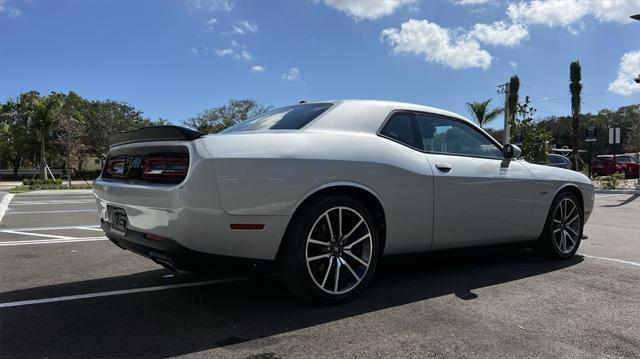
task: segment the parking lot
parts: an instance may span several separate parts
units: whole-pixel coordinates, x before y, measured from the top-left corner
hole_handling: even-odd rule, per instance
[[[259,358],[339,357],[381,358],[398,357],[576,357],[640,357],[640,194],[597,194],[595,210],[584,232],[590,237],[583,242],[576,258],[558,263],[539,259],[528,251],[502,247],[385,258],[370,288],[354,302],[332,307],[318,307],[297,300],[287,292],[276,275],[257,278],[204,277],[193,274],[176,275],[150,261],[112,245],[99,229],[94,200],[87,190],[66,193],[22,194],[14,196],[0,225],[0,357],[162,357],[171,356]]]

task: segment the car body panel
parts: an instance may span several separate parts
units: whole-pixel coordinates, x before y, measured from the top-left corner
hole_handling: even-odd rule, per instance
[[[576,172],[528,163],[522,160],[486,159],[426,153],[378,135],[380,128],[392,112],[400,110],[431,113],[455,118],[477,128],[461,116],[429,107],[394,102],[349,100],[331,102],[335,105],[299,130],[275,130],[236,132],[206,136],[189,141],[161,141],[116,145],[118,150],[140,146],[186,146],[189,151],[189,169],[185,179],[179,184],[165,184],[118,181],[100,177],[95,181],[94,190],[102,221],[110,222],[108,206],[123,208],[128,216],[128,226],[133,231],[168,238],[191,250],[218,255],[271,260],[276,258],[286,231],[296,210],[312,195],[328,188],[349,186],[367,191],[377,199],[384,210],[386,238],[384,254],[395,254],[465,246],[534,239],[540,234],[553,197],[565,186],[577,187],[584,198],[585,214],[590,213],[593,205],[593,187],[588,178]],[[445,160],[455,168],[447,177],[436,173],[434,164]],[[231,224],[264,224],[260,230],[231,230]]]

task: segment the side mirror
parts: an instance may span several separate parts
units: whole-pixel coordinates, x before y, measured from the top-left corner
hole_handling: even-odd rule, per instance
[[[505,144],[503,147],[503,154],[506,160],[507,159],[515,159],[519,158],[522,152],[522,151],[518,146],[511,144]]]

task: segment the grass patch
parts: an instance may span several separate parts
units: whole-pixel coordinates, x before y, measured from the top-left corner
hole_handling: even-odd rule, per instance
[[[56,190],[79,189],[91,189],[93,188],[91,184],[74,184],[70,185],[62,184],[31,184],[33,185],[18,186],[13,188],[9,190],[9,193],[23,193],[31,191],[46,190]]]

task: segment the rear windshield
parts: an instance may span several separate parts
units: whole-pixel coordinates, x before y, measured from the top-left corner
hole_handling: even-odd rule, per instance
[[[274,109],[244,121],[221,132],[222,133],[229,133],[243,131],[270,130],[291,130],[300,129],[306,125],[325,111],[332,106],[332,103],[310,103],[291,106]]]

